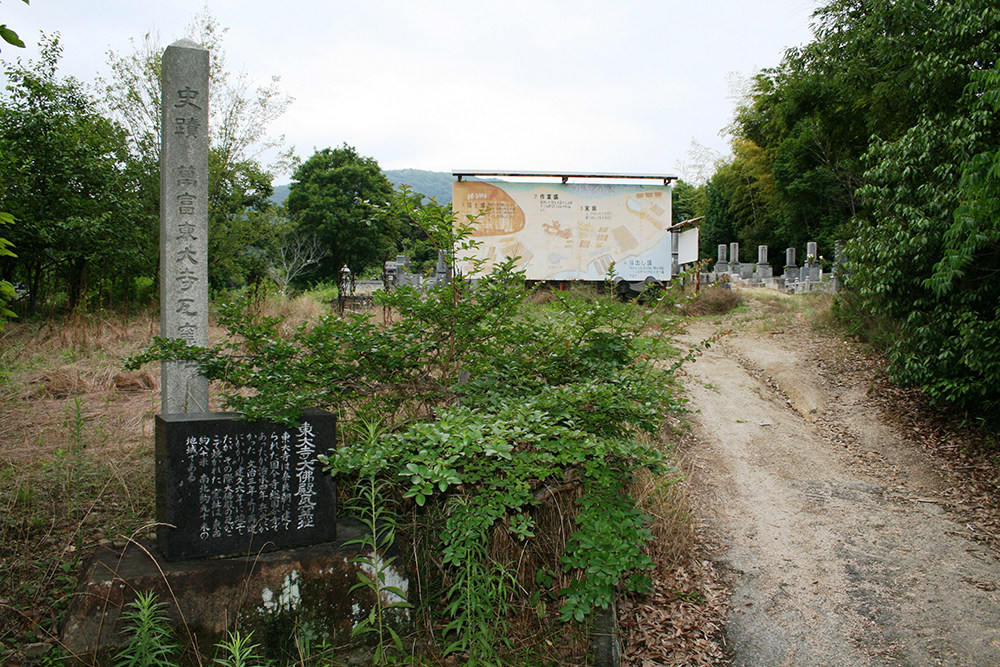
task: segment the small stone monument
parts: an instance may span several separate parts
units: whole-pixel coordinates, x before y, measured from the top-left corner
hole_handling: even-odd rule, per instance
[[[435,285],[448,284],[450,281],[450,269],[446,259],[446,254],[442,251],[438,251],[438,259],[435,272]]]
[[[717,261],[714,267],[714,272],[718,274],[726,273],[728,271],[729,267],[727,259],[727,244],[719,244],[717,251]]]
[[[730,244],[730,255],[729,270],[732,275],[740,275],[739,248],[739,243],[734,242]]]
[[[156,415],[156,482],[157,522],[163,526],[157,532],[158,547],[168,561],[253,553],[267,549],[330,542],[337,536],[335,479],[324,472],[317,456],[329,453],[335,446],[335,415],[321,411],[307,411],[298,427],[289,428],[269,422],[243,423],[232,413]]]
[[[161,176],[160,242],[161,290],[161,337],[183,339],[192,345],[204,347],[208,345],[208,230],[209,50],[187,39],[183,39],[167,47],[162,57],[161,102],[162,115],[160,172]],[[180,362],[163,362],[161,384],[162,414],[203,413],[208,411],[208,380],[198,374],[196,365]]]
[[[794,247],[786,248],[786,261],[784,269],[784,276],[786,285],[797,282],[799,278],[799,270],[796,263],[796,250]]]
[[[772,277],[772,269],[768,262],[768,246],[764,245],[758,245],[758,260],[755,271],[757,279],[761,281]]]
[[[822,277],[822,268],[819,262],[818,251],[818,244],[815,242],[807,242],[807,255],[805,264],[801,272],[802,281],[807,279],[817,283]]]

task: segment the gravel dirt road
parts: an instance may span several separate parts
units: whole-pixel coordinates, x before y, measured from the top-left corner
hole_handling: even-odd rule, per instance
[[[711,558],[732,590],[725,634],[726,651],[735,667],[929,665],[1000,666],[1000,563],[987,548],[970,538],[970,529],[946,503],[950,481],[935,463],[884,420],[869,396],[872,373],[863,355],[844,342],[817,332],[800,314],[778,317],[759,301],[687,369],[684,384],[690,402],[692,431],[684,462],[695,513],[714,546]],[[680,341],[690,346],[716,335],[733,320],[694,322]]]

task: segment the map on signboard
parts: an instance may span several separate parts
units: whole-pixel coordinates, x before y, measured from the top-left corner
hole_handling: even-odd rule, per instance
[[[662,281],[671,278],[671,187],[666,185],[527,183],[471,181],[455,181],[453,185],[453,210],[458,217],[474,216],[474,237],[480,247],[459,259],[458,269],[468,275],[475,259],[486,260],[483,271],[489,271],[493,263],[508,257],[515,258],[517,268],[524,271],[528,280],[601,280],[607,277],[610,267],[614,264],[614,274],[629,280],[643,280],[650,275]]]

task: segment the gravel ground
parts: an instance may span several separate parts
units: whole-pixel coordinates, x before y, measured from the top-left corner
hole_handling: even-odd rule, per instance
[[[917,434],[930,418],[918,402],[894,401],[889,411],[878,364],[856,347],[820,333],[797,315],[779,330],[766,326],[767,314],[757,302],[752,312],[687,367],[684,383],[690,402],[692,430],[686,445],[687,488],[713,564],[731,591],[723,639],[728,661],[737,666],[1000,665],[1000,566],[983,525],[989,521],[968,511],[976,489],[953,473],[955,466],[930,453]],[[719,333],[719,323],[695,322],[680,341],[692,346]],[[946,440],[939,430],[934,440]]]

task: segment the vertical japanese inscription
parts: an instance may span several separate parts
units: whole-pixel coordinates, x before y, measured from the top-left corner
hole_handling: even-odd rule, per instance
[[[169,560],[246,553],[270,546],[293,546],[333,540],[336,535],[335,489],[333,479],[323,472],[317,457],[335,447],[335,416],[321,411],[311,411],[296,428],[264,422],[242,423],[233,414],[215,413],[204,415],[159,415],[156,422],[157,520],[166,526],[157,532],[161,549]]]
[[[171,45],[164,52],[162,69],[161,182],[161,336],[185,340],[190,345],[204,346],[208,345],[208,242],[208,155],[209,139],[208,106],[209,92],[208,83],[209,51],[186,38]],[[165,414],[208,412],[208,384],[192,365],[168,362],[163,364],[161,412]]]

